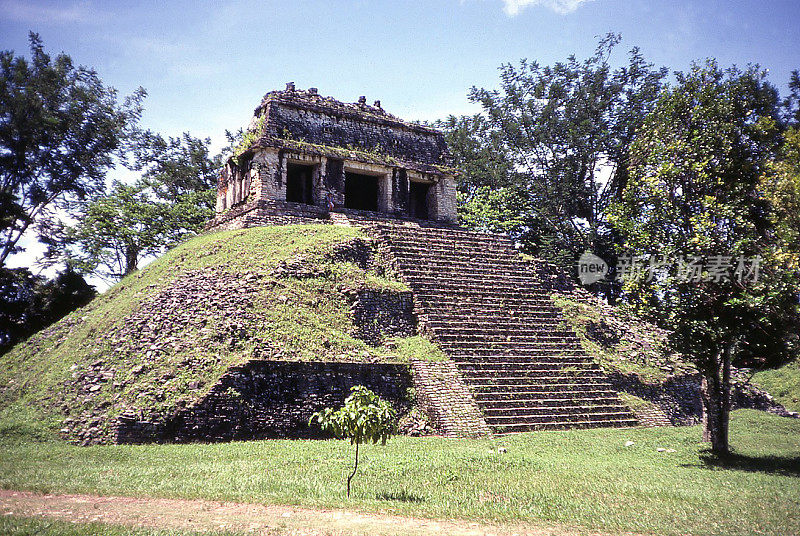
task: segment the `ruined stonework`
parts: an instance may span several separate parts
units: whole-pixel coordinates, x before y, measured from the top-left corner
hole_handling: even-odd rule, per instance
[[[442,133],[434,129],[402,120],[386,112],[378,100],[369,106],[363,96],[355,103],[347,103],[319,95],[316,89],[298,90],[290,82],[285,90],[268,92],[255,111],[244,140],[226,165],[219,179],[216,218],[210,222],[209,228],[226,229],[258,225],[315,222],[327,220],[331,212],[351,212],[453,223],[456,219],[456,192],[455,175]]]
[[[354,385],[364,385],[391,403],[402,414],[409,410],[408,392],[411,385],[411,378],[407,366],[399,364],[380,364],[299,362],[252,360],[242,365],[230,368],[201,400],[167,420],[155,422],[144,420],[134,411],[123,414],[117,420],[114,439],[116,443],[215,441],[274,438],[318,438],[324,436],[318,427],[311,427],[308,422],[313,413],[327,407],[340,407]]]
[[[356,336],[369,344],[376,346],[380,344],[388,337],[408,337],[416,334],[416,319],[414,315],[414,309],[413,294],[409,291],[402,292],[385,290],[362,289],[350,291],[345,293],[351,301],[351,313],[353,321],[357,329]]]
[[[491,431],[467,386],[463,383],[457,367],[452,361],[436,362],[429,362],[418,360],[412,360],[411,366],[415,391],[415,400],[420,410],[424,412],[436,430],[448,436],[459,437],[481,437],[491,435]]]

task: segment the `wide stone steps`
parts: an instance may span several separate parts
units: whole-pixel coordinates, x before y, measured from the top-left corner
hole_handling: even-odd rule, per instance
[[[481,318],[466,316],[453,318],[446,320],[428,319],[426,325],[438,330],[447,330],[451,332],[457,332],[458,330],[471,331],[490,329],[505,330],[536,330],[559,331],[565,328],[563,321],[558,321],[556,316],[549,316],[528,317],[524,318],[520,317],[498,318],[493,322],[488,317]]]
[[[488,305],[486,306],[499,305],[506,307],[513,306],[536,307],[544,309],[555,307],[550,300],[531,297],[515,292],[508,292],[501,288],[496,290],[475,288],[462,289],[449,292],[445,289],[420,288],[410,285],[413,291],[423,299],[440,301],[444,304],[456,304],[466,302],[477,306]],[[491,291],[494,295],[486,295]]]
[[[497,422],[515,418],[528,420],[547,415],[576,416],[605,415],[616,413],[625,413],[628,409],[623,405],[576,405],[572,406],[564,406],[556,408],[550,407],[522,407],[492,408],[484,411],[485,419]]]
[[[512,305],[533,306],[556,309],[556,307],[549,298],[533,296],[517,290],[509,290],[501,287],[495,288],[488,286],[484,288],[480,287],[468,287],[451,291],[430,285],[422,287],[411,284],[411,289],[424,298],[435,298],[445,303],[466,299],[477,305],[483,304],[487,305],[500,304],[507,306]]]
[[[454,296],[441,293],[416,293],[415,298],[420,301],[434,302],[441,305],[441,308],[431,311],[432,314],[440,311],[448,315],[453,314],[462,315],[467,314],[488,316],[495,315],[501,318],[530,313],[546,315],[563,320],[563,316],[555,305],[533,299],[531,301],[506,299],[503,295],[499,295],[485,299],[478,296]]]
[[[560,357],[573,356],[584,356],[580,343],[570,344],[529,344],[525,345],[513,343],[503,345],[499,342],[490,347],[476,343],[458,343],[440,342],[439,346],[446,352],[450,352],[454,355],[494,357],[513,356],[528,358],[539,355]]]
[[[395,265],[399,268],[411,268],[419,270],[447,270],[457,276],[456,270],[467,272],[471,270],[482,271],[493,268],[499,271],[509,271],[521,274],[525,271],[531,269],[527,265],[515,260],[508,259],[499,254],[485,256],[471,255],[461,256],[452,253],[441,257],[432,257],[416,256],[396,261]],[[395,255],[403,255],[402,251],[395,250]]]
[[[479,358],[488,361],[526,362],[547,360],[553,362],[561,362],[565,360],[592,362],[593,358],[587,355],[579,345],[573,346],[560,346],[530,345],[525,347],[509,345],[508,347],[465,347],[461,345],[439,343],[440,348],[448,354],[456,363],[461,359],[465,361],[474,361]]]
[[[437,336],[436,338],[442,347],[467,349],[471,350],[506,351],[510,349],[516,350],[543,349],[582,349],[581,344],[577,338],[573,340],[568,341],[558,338],[549,340],[542,338],[537,338],[533,340],[513,340],[501,339],[489,341],[485,340],[471,340],[462,338],[452,339],[447,339]]]
[[[483,258],[501,257],[503,261],[514,262],[523,262],[511,254],[515,251],[508,244],[492,243],[473,243],[466,241],[452,243],[430,240],[424,244],[406,243],[393,243],[393,249],[406,254],[426,258],[459,260],[458,256],[479,256]]]
[[[484,382],[474,378],[468,377],[464,380],[472,386],[473,390],[476,394],[489,392],[496,393],[502,392],[509,393],[523,392],[528,393],[532,392],[543,393],[548,393],[566,391],[586,392],[609,391],[613,392],[613,386],[606,381],[593,380],[595,381],[585,380],[582,381],[574,379],[570,382],[565,382],[562,380],[556,380],[547,383],[543,382],[539,382],[531,383],[529,379],[520,382],[502,383],[501,379],[488,382]]]
[[[546,385],[557,384],[561,385],[569,383],[580,385],[589,385],[596,386],[601,384],[605,386],[610,385],[607,378],[599,372],[595,371],[593,375],[586,374],[582,375],[578,374],[554,374],[551,370],[549,375],[544,371],[540,371],[542,374],[522,373],[515,370],[510,372],[504,373],[488,374],[484,371],[481,373],[464,373],[464,380],[472,384],[490,386],[513,385],[520,385],[524,384],[533,385]]]
[[[549,290],[541,285],[535,267],[518,256],[512,242],[504,237],[450,228],[381,224],[377,229],[393,258],[393,264],[414,294],[416,311],[424,327],[455,364],[490,426],[498,432],[574,427],[627,426],[635,424],[632,414],[621,402],[597,364],[584,351],[576,335],[567,325],[560,310],[551,300]]]
[[[522,279],[531,277],[532,273],[531,268],[526,265],[515,265],[512,267],[504,268],[494,264],[490,266],[483,266],[472,263],[468,263],[466,269],[459,269],[459,272],[450,271],[443,276],[448,280],[464,280],[470,277],[475,277],[479,280],[490,280],[494,278]],[[430,280],[434,280],[438,277],[443,277],[441,269],[435,269],[429,264],[423,264],[415,263],[413,264],[403,263],[398,264],[403,267],[403,272],[408,279]]]
[[[499,425],[494,426],[495,433],[503,434],[555,430],[582,429],[632,427],[638,424],[635,418],[608,420],[599,421],[589,420],[577,422],[573,421],[561,421],[554,418],[545,423],[529,424],[531,423],[522,423]]]
[[[493,340],[493,338],[504,338],[508,337],[517,338],[532,338],[543,337],[548,338],[555,337],[572,339],[575,335],[562,329],[560,330],[555,327],[548,326],[542,327],[501,327],[488,326],[479,328],[467,327],[440,328],[436,329],[439,338],[443,340],[450,339],[458,339],[471,340],[478,337],[482,340]]]
[[[559,398],[554,396],[549,398],[525,398],[519,397],[509,400],[495,400],[484,402],[485,406],[483,410],[485,414],[503,414],[503,412],[510,412],[530,410],[542,410],[552,414],[561,411],[568,412],[571,407],[619,407],[619,397],[570,398]]]
[[[536,360],[526,356],[504,356],[500,355],[490,359],[468,359],[457,363],[460,370],[516,370],[521,373],[525,371],[564,369],[560,371],[565,374],[577,371],[595,371],[602,372],[600,366],[591,358],[581,353],[577,358],[578,360],[568,364],[568,360],[562,356],[537,356]]]
[[[513,427],[513,430],[505,429],[499,432],[524,431],[529,431],[541,429],[549,429],[556,423],[560,424],[566,428],[568,424],[585,424],[589,427],[595,427],[601,423],[608,423],[608,426],[619,426],[619,421],[626,422],[628,426],[636,426],[636,419],[630,419],[630,411],[612,412],[600,412],[588,414],[563,414],[516,416],[489,416],[485,417],[486,422],[491,426]],[[537,428],[542,425],[547,428]]]
[[[550,297],[543,294],[536,295],[538,288],[529,281],[516,280],[508,278],[465,279],[461,280],[442,277],[438,280],[434,278],[419,279],[410,277],[405,279],[412,288],[421,292],[426,291],[457,291],[469,290],[473,293],[491,291],[512,296],[523,296],[529,299],[536,299],[544,301],[550,301]]]
[[[534,378],[538,381],[541,378],[553,378],[576,377],[591,379],[594,378],[600,378],[605,379],[605,375],[598,369],[586,368],[567,371],[542,368],[538,368],[533,363],[528,366],[519,363],[494,365],[488,364],[484,366],[480,363],[474,363],[470,364],[464,364],[458,367],[464,377],[471,378],[494,378],[499,379],[512,378],[526,378],[530,379]]]
[[[552,336],[542,333],[527,335],[511,335],[504,333],[500,334],[477,335],[473,334],[468,335],[458,334],[440,334],[433,337],[440,346],[458,346],[464,348],[483,348],[497,350],[504,350],[510,347],[519,348],[582,348],[580,341],[576,338],[561,336]]]
[[[511,322],[535,319],[550,320],[564,324],[564,317],[556,307],[527,306],[515,305],[503,306],[495,304],[486,304],[482,305],[470,303],[468,307],[459,307],[457,302],[442,304],[442,308],[426,311],[431,318],[444,317],[449,321],[456,320],[468,320],[474,322],[489,322],[493,319],[500,322]],[[419,298],[415,301],[434,301]]]
[[[568,358],[560,359],[550,356],[540,356],[537,361],[531,361],[529,357],[521,357],[517,360],[511,356],[486,357],[480,356],[456,356],[458,357],[450,357],[460,370],[479,366],[483,364],[491,366],[509,365],[506,370],[516,367],[520,368],[531,365],[538,370],[544,370],[559,371],[565,368],[579,370],[592,364],[592,359],[585,356],[579,356]]]
[[[617,392],[610,389],[604,390],[594,390],[590,389],[549,391],[539,389],[535,390],[531,389],[526,391],[484,390],[474,392],[474,397],[479,403],[484,402],[487,407],[496,407],[496,405],[503,402],[512,403],[518,403],[525,400],[533,400],[553,398],[566,399],[580,399],[584,400],[595,399],[612,399],[617,396]]]
[[[563,321],[563,318],[556,309],[532,305],[510,305],[504,306],[500,304],[476,304],[462,299],[461,305],[456,301],[440,303],[441,308],[436,310],[425,310],[433,318],[440,317],[444,319],[473,318],[484,321],[493,317],[501,319],[546,318]],[[420,297],[417,301],[421,302],[424,307],[432,307],[436,300]]]
[[[378,226],[378,231],[390,233],[392,237],[401,238],[405,238],[411,244],[415,243],[422,234],[428,241],[440,244],[445,244],[450,243],[455,245],[467,243],[478,244],[505,244],[509,247],[513,247],[512,242],[506,237],[495,234],[483,233],[464,230],[456,228],[446,229],[438,229],[410,228],[394,226]]]

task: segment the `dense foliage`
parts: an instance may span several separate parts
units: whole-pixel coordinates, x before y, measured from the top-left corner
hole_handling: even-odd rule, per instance
[[[53,58],[46,53],[38,34],[30,33],[30,60],[8,51],[0,52],[0,237],[0,266],[4,265],[9,255],[21,250],[18,242],[30,228],[40,235],[47,235],[49,227],[58,220],[57,212],[75,214],[76,203],[103,193],[105,172],[113,166],[113,157],[129,140],[141,113],[141,102],[146,92],[141,88],[118,104],[116,89],[105,86],[93,70],[75,66],[68,55],[60,54]]]
[[[777,365],[797,355],[800,312],[798,308],[799,268],[796,255],[787,255],[775,233],[789,233],[782,211],[764,191],[763,176],[768,173],[782,141],[778,93],[758,68],[721,70],[715,62],[709,61],[677,76],[676,86],[665,91],[638,134],[631,151],[631,174],[620,200],[614,205],[612,221],[633,253],[650,256],[647,270],[632,272],[624,287],[627,301],[669,327],[672,346],[695,363],[703,374],[705,436],[718,454],[728,451],[728,417],[730,410],[730,365]]]
[[[612,33],[601,40],[594,55],[582,62],[571,56],[565,61],[547,67],[523,59],[517,67],[507,63],[500,68],[501,90],[471,88],[470,99],[482,106],[483,112],[473,117],[451,118],[439,124],[445,129],[458,167],[462,170],[460,189],[462,222],[472,227],[509,233],[521,242],[525,250],[571,270],[580,254],[588,248],[612,261],[618,239],[608,221],[608,209],[627,183],[629,150],[635,134],[652,108],[662,88],[666,71],[646,62],[638,49],[631,49],[626,66],[613,69],[608,59],[621,39]],[[607,286],[600,289],[613,299],[616,289]]]
[[[136,270],[142,260],[158,256],[184,239],[197,234],[214,214],[216,177],[220,166],[221,156],[209,157],[210,140],[197,139],[185,132],[181,138],[164,139],[161,135],[145,132],[137,140],[134,154],[135,168],[142,172],[142,177],[132,185],[114,182],[109,192],[85,206],[76,224],[58,226],[58,232],[52,232],[48,240],[47,262],[52,263],[67,261],[80,270],[113,282]]]
[[[50,280],[33,274],[27,268],[0,268],[0,354],[4,353],[14,345],[41,329],[57,321],[76,309],[85,305],[94,298],[96,291],[86,281],[69,266]]]

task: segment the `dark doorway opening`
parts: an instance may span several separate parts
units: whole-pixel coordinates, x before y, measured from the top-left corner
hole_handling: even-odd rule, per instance
[[[430,189],[430,184],[414,182],[410,182],[409,187],[409,215],[414,218],[421,219],[429,219],[428,196]]]
[[[345,177],[345,207],[353,209],[372,211],[378,211],[378,178],[374,176],[360,174],[356,173],[346,172]]]
[[[287,168],[286,201],[308,204],[313,204],[313,189],[312,182],[313,166],[288,163]]]

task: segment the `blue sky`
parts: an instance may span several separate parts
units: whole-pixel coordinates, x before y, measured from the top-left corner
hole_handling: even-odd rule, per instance
[[[693,60],[715,57],[723,65],[757,63],[770,70],[770,79],[784,91],[791,69],[800,69],[800,0],[724,1],[594,0],[431,0],[418,2],[349,0],[271,2],[267,1],[168,1],[150,2],[99,0],[30,1],[0,0],[0,48],[28,54],[27,31],[39,32],[48,52],[66,51],[78,63],[95,68],[104,81],[126,95],[141,85],[148,90],[143,125],[171,136],[187,130],[196,136],[211,137],[216,148],[224,143],[224,130],[245,126],[263,94],[293,80],[300,88],[317,87],[321,93],[351,102],[364,94],[370,102],[379,98],[387,111],[408,119],[431,120],[476,111],[465,97],[470,86],[497,87],[497,66],[527,58],[547,65],[573,54],[582,59],[593,53],[598,37],[610,32],[621,32],[624,41],[613,61],[624,62],[626,49],[639,45],[646,59],[674,70],[686,70]]]
[[[96,68],[102,79],[125,95],[141,84],[148,92],[144,124],[172,136],[186,130],[222,144],[224,129],[244,125],[263,94],[294,80],[299,87],[318,87],[321,93],[353,102],[363,94],[371,101],[379,98],[388,111],[409,119],[430,119],[472,111],[465,94],[471,85],[496,87],[498,65],[525,57],[548,64],[574,53],[581,59],[592,53],[598,37],[611,31],[623,34],[623,47],[639,46],[648,60],[679,70],[687,69],[692,60],[715,56],[722,64],[757,62],[770,70],[773,82],[784,88],[791,69],[800,68],[800,1],[763,1],[551,0],[434,0],[418,2],[347,0],[273,2],[223,1],[164,2],[66,1],[57,2],[0,0],[0,47],[27,54],[27,31],[39,31],[49,52],[67,51],[79,63]],[[624,61],[622,49],[615,59]]]

